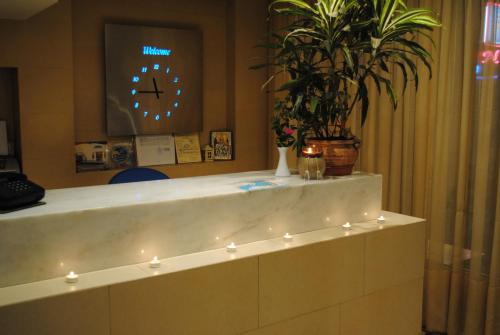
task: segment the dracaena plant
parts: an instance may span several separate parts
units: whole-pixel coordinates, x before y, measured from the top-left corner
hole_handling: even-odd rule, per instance
[[[275,111],[278,118],[294,121],[297,129],[298,139],[295,145],[301,146],[306,135],[322,139],[346,139],[352,137],[346,123],[353,112],[360,112],[363,125],[367,116],[369,104],[369,91],[373,86],[380,94],[384,92],[388,94],[393,108],[397,107],[398,101],[391,75],[393,68],[402,72],[404,92],[409,81],[413,81],[418,89],[417,59],[428,68],[431,77],[431,54],[416,40],[417,34],[431,39],[429,32],[439,25],[428,9],[406,7],[404,0],[317,0],[313,1],[299,0],[275,0],[270,5],[270,11],[278,15],[286,16],[289,23],[284,27],[271,33],[269,41],[261,46],[271,50],[268,62],[251,67],[255,69],[269,66],[277,71],[264,83],[263,88],[267,87],[278,74],[286,73],[290,79],[277,89],[288,92],[285,97],[277,101]]]

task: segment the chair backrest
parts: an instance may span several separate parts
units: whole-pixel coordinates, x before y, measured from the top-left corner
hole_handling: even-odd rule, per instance
[[[112,178],[109,182],[109,184],[115,184],[136,182],[147,181],[159,180],[170,179],[167,175],[159,171],[153,169],[147,168],[132,168],[125,170],[118,173],[114,176]]]

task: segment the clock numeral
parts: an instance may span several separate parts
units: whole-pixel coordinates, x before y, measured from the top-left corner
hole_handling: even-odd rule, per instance
[[[141,71],[142,73],[146,73],[147,71],[147,67],[142,67]]]
[[[180,96],[182,91],[180,90],[182,89],[177,89],[176,94],[178,96]]]
[[[169,118],[172,116],[172,112],[171,111],[167,111],[166,113],[166,117]]]
[[[134,109],[138,109],[140,105],[139,102],[135,101],[137,102],[134,102]]]
[[[159,64],[154,64],[153,70],[154,68],[154,70],[158,70],[159,68]]]
[[[157,114],[155,117],[155,120],[158,121],[160,120],[160,115]]]
[[[131,92],[132,95],[136,95],[137,94],[137,90],[136,89],[132,89]]]
[[[146,111],[144,111],[143,116],[144,114],[144,118],[146,118],[148,116],[148,112]]]
[[[174,108],[178,108],[180,105],[181,104],[177,101],[175,102],[174,103]]]
[[[180,81],[179,77],[176,76],[173,81],[173,83],[179,83]]]
[[[132,81],[132,82],[136,83],[139,82],[139,77],[137,76],[133,76]]]
[[[167,67],[166,70],[166,74],[169,74],[171,72],[171,68],[169,67]]]

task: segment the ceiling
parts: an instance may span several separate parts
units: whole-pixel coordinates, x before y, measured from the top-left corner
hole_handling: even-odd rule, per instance
[[[23,20],[28,18],[40,12],[58,2],[58,0],[0,0],[0,19],[4,19]]]

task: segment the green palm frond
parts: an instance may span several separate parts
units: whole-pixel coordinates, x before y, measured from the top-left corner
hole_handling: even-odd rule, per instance
[[[270,50],[272,55],[265,63],[254,65],[253,69],[265,67],[276,67],[277,71],[263,85],[264,90],[272,83],[278,73],[287,72],[291,79],[277,89],[287,91],[286,103],[279,104],[283,118],[296,120],[298,131],[301,136],[309,132],[318,137],[327,138],[343,135],[346,122],[353,111],[359,110],[363,125],[367,117],[369,102],[369,89],[368,80],[373,82],[378,93],[385,92],[389,97],[393,107],[397,109],[398,101],[392,78],[392,68],[401,71],[403,82],[403,93],[407,88],[408,82],[412,81],[418,89],[419,78],[416,59],[429,70],[429,76],[432,76],[431,53],[421,45],[415,37],[419,35],[432,41],[431,31],[440,26],[431,11],[424,8],[408,8],[404,0],[313,0],[273,0],[268,9],[277,15],[287,16],[291,22],[279,30],[271,33],[269,42],[259,45]]]

